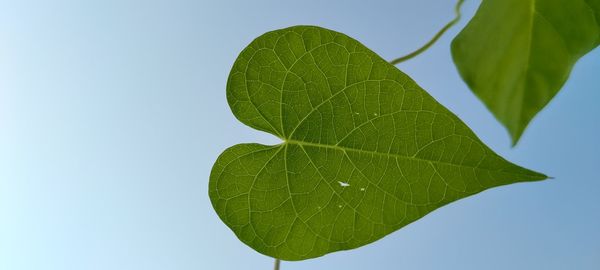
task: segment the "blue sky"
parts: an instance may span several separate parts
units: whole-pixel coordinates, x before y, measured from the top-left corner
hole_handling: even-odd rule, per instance
[[[229,70],[239,52],[254,38],[270,30],[301,24],[318,25],[349,34],[387,59],[393,59],[422,45],[453,16],[453,1],[432,0],[367,2],[352,1],[204,1],[0,1],[0,269],[22,270],[117,269],[271,269],[273,260],[243,245],[215,214],[207,197],[208,177],[214,160],[226,147],[243,142],[279,143],[276,138],[244,126],[233,117],[225,100],[225,85]],[[600,162],[599,123],[600,50],[595,50],[577,63],[567,84],[546,109],[535,118],[516,148],[511,148],[508,134],[462,82],[450,58],[450,41],[474,13],[479,1],[466,1],[462,23],[449,31],[434,47],[418,57],[397,66],[466,122],[487,144],[509,160],[555,177],[548,181],[507,186],[490,190],[447,206],[373,244],[355,250],[339,252],[316,259],[282,264],[284,269],[600,269],[600,181],[596,170]]]

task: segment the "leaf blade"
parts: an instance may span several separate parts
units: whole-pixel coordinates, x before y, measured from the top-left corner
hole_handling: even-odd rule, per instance
[[[218,215],[235,233],[239,239],[261,253],[285,260],[299,260],[317,257],[335,251],[354,248],[373,242],[446,204],[496,186],[518,182],[542,180],[547,176],[523,168],[502,159],[481,142],[463,122],[436,101],[406,75],[358,42],[340,33],[318,27],[300,26],[270,32],[256,39],[241,53],[232,70],[232,76],[246,77],[238,70],[260,70],[262,74],[247,73],[259,82],[279,87],[279,91],[263,91],[261,84],[228,83],[228,100],[236,117],[247,125],[281,135],[284,143],[274,146],[250,144],[237,145],[225,151],[216,162],[210,176],[209,195]],[[245,106],[239,106],[241,95],[243,103],[252,97],[254,104],[266,104],[262,115],[257,112],[262,109],[247,110]],[[268,54],[262,59],[256,59],[254,54],[265,47],[278,56]],[[277,72],[281,66],[286,68],[286,74]],[[255,58],[255,67],[246,68]],[[280,100],[279,107],[268,103]]]
[[[451,47],[453,59],[461,76],[468,86],[507,129],[512,137],[513,145],[517,143],[529,123],[550,101],[562,87],[568,78],[571,70],[577,60],[600,44],[600,25],[597,18],[600,11],[600,0],[560,0],[556,1],[542,0],[484,0],[474,17],[453,41]]]

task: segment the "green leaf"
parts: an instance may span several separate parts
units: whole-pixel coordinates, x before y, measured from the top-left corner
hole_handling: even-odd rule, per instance
[[[321,256],[327,253],[359,247],[377,240],[446,204],[492,187],[524,181],[542,180],[547,176],[520,167],[501,158],[483,144],[463,122],[437,102],[406,75],[355,40],[343,34],[317,27],[299,26],[266,33],[255,40],[240,54],[233,67],[227,85],[227,98],[233,113],[244,124],[279,136],[283,141],[280,145],[240,144],[227,149],[216,161],[210,176],[209,193],[212,204],[219,216],[243,242],[261,253],[286,260],[299,260]]]
[[[600,0],[484,0],[473,18],[452,42],[452,56],[461,76],[472,90],[507,128],[515,145],[529,122],[556,94],[566,81],[573,66],[578,59],[600,44]]]

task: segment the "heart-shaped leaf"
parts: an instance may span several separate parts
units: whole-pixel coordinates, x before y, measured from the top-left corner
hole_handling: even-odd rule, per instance
[[[284,141],[278,145],[240,144],[227,149],[216,161],[210,176],[209,193],[213,206],[220,217],[245,244],[266,255],[287,260],[299,260],[316,257],[335,251],[355,248],[373,242],[446,204],[492,187],[524,181],[542,180],[547,176],[520,167],[501,158],[483,144],[463,122],[437,102],[406,75],[355,40],[343,34],[317,27],[299,26],[266,33],[255,40],[240,54],[233,67],[227,85],[228,102],[235,116],[246,125],[277,135]]]
[[[497,118],[508,129],[514,144],[516,144],[529,122],[556,94],[566,81],[573,66],[578,59],[600,44],[600,0],[484,0],[474,17],[452,42],[452,52],[455,63],[462,77],[474,93],[481,99]]]

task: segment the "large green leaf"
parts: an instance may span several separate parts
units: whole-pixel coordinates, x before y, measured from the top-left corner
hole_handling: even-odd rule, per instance
[[[483,101],[492,112],[507,127],[515,145],[532,118],[553,98],[566,81],[573,66],[577,60],[600,43],[600,0],[484,0],[474,17],[452,42],[452,52],[454,61],[463,79],[477,96]]]
[[[343,34],[317,27],[299,26],[266,33],[255,40],[240,54],[233,67],[227,84],[227,97],[233,113],[244,124],[279,136],[284,141],[278,145],[240,144],[227,149],[216,161],[210,176],[209,193],[213,206],[220,217],[242,241],[263,254],[287,260],[299,260],[316,257],[335,251],[355,248],[372,242],[422,217],[433,210],[451,202],[496,186],[523,181],[543,180],[546,176],[520,167],[501,158],[483,144],[463,122],[437,102],[406,75],[355,40]]]

